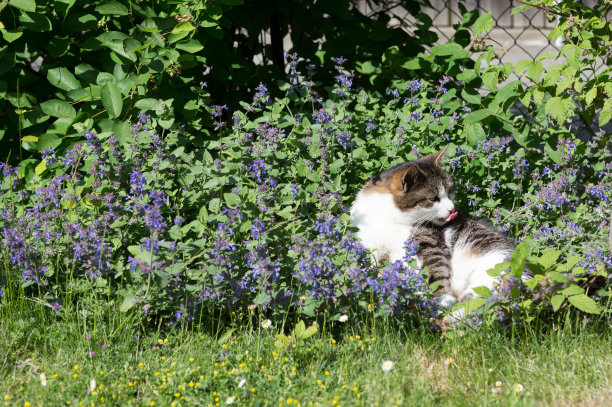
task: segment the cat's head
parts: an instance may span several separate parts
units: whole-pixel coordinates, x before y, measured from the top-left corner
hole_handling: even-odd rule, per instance
[[[447,148],[445,148],[439,152],[410,163],[405,163],[393,169],[389,179],[389,185],[395,205],[403,214],[407,221],[413,224],[418,224],[429,222],[442,225],[458,216],[452,199],[453,193],[451,178],[440,166],[440,160]]]

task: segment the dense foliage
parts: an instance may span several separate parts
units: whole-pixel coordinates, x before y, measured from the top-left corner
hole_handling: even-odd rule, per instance
[[[287,35],[294,45],[285,52],[297,52],[301,57],[328,68],[318,71],[318,81],[331,81],[331,57],[343,55],[362,68],[363,74],[355,79],[366,84],[373,69],[384,69],[386,77],[398,73],[398,60],[415,54],[437,38],[427,31],[432,19],[421,13],[418,2],[378,0],[368,2],[372,11],[367,14],[354,0],[319,1],[309,0],[274,1],[264,0],[191,0],[178,2],[117,0],[86,2],[70,0],[10,0],[1,4],[2,19],[0,29],[4,41],[0,49],[0,107],[3,119],[0,123],[0,141],[3,145],[0,159],[21,165],[21,171],[30,178],[36,161],[23,161],[46,148],[69,145],[96,122],[121,138],[129,136],[129,124],[147,104],[147,99],[172,100],[172,117],[201,137],[206,137],[213,117],[201,106],[210,98],[217,104],[228,104],[232,110],[238,108],[238,102],[251,96],[260,81],[268,83],[284,76],[284,39]],[[419,40],[399,27],[389,28],[388,6],[399,3],[420,21],[413,31]]]
[[[556,312],[570,304],[586,313],[610,312],[608,272],[612,262],[607,244],[609,208],[612,197],[609,133],[590,127],[598,108],[609,102],[610,69],[605,69],[586,80],[581,74],[610,49],[610,25],[598,11],[554,3],[564,21],[557,32],[569,41],[558,56],[503,66],[495,64],[495,49],[482,38],[491,24],[491,14],[466,13],[454,40],[404,61],[396,77],[383,78],[372,72],[373,82],[384,80],[384,92],[358,86],[345,58],[333,57],[333,83],[317,81],[317,72],[327,69],[302,60],[297,54],[287,54],[288,75],[260,85],[235,110],[221,104],[208,105],[207,83],[197,85],[199,98],[139,98],[125,114],[124,98],[140,85],[120,85],[140,76],[121,70],[124,61],[115,62],[116,75],[97,73],[96,79],[108,79],[87,89],[98,89],[100,96],[87,96],[92,114],[101,102],[108,117],[77,113],[70,103],[56,98],[40,105],[44,114],[67,112],[52,124],[64,126],[65,138],[46,131],[35,141],[43,159],[26,159],[17,168],[3,163],[0,225],[2,229],[1,279],[4,302],[24,296],[38,297],[59,315],[69,305],[90,294],[122,310],[174,323],[199,322],[218,314],[229,318],[235,313],[281,320],[315,316],[330,322],[351,313],[361,320],[391,314],[426,324],[438,311],[426,283],[426,271],[417,270],[414,258],[416,248],[407,242],[406,262],[373,267],[368,254],[354,237],[347,211],[357,190],[369,177],[397,163],[427,155],[448,146],[446,165],[457,187],[458,207],[489,219],[519,244],[510,262],[496,268],[500,284],[492,291],[483,289],[467,306],[496,321],[525,321]],[[133,67],[153,63],[154,38],[134,44]],[[61,66],[49,74],[60,90],[76,77]],[[580,59],[562,58],[542,77],[541,60],[580,51]],[[526,71],[533,85],[514,80],[497,87],[510,73]],[[192,119],[204,126],[201,132],[176,112],[193,105]],[[194,33],[194,26],[184,20],[173,26],[174,35]],[[567,23],[570,9],[574,18],[589,19],[580,32]],[[577,109],[589,130],[578,132],[571,122]],[[520,277],[525,261],[535,277],[523,282]],[[565,88],[555,85],[559,75],[572,79]],[[483,50],[475,64],[466,48]],[[209,123],[194,112],[202,106],[209,113]],[[159,35],[153,25],[140,35]],[[598,124],[605,124],[607,111],[604,106]],[[528,111],[517,115],[518,100]],[[485,95],[479,91],[482,83],[490,89]],[[28,114],[34,111],[19,113],[20,124]],[[202,4],[203,14],[215,9]],[[472,29],[472,44],[464,33]]]

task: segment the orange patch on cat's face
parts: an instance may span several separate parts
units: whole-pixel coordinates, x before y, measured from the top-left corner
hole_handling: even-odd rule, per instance
[[[393,193],[391,187],[390,189],[390,185],[385,183],[379,182],[380,183],[372,184],[367,184],[363,191],[363,193],[368,194],[372,194],[376,193],[383,194],[391,194]]]

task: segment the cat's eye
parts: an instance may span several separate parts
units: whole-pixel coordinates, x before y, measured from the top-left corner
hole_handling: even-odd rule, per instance
[[[436,202],[440,201],[440,198],[437,196],[432,196],[428,198],[429,201]]]

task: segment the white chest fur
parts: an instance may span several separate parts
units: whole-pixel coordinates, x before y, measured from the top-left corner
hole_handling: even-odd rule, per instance
[[[365,193],[361,191],[357,196],[351,208],[351,219],[354,225],[359,228],[358,236],[366,247],[372,251],[374,256],[377,260],[387,255],[390,262],[403,259],[405,253],[404,244],[410,237],[413,228],[414,220],[406,213],[399,210],[395,205],[391,194],[381,193]]]

